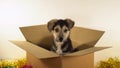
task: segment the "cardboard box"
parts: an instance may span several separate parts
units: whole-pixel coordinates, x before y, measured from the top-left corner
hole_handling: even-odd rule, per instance
[[[90,29],[79,27],[74,27],[72,28],[70,36],[72,41],[73,47],[76,48],[77,46],[78,50],[78,51],[64,55],[65,56],[60,56],[57,54],[49,50],[50,46],[51,48],[52,40],[52,35],[48,30],[46,25],[37,25],[35,26],[30,26],[24,27],[20,27],[20,31],[21,30],[23,34],[26,39],[26,41],[10,41],[13,43],[23,49],[27,51],[27,55],[28,63],[32,65],[33,67],[34,68],[94,68],[94,52],[104,49],[109,48],[107,47],[95,47],[95,45],[102,35],[103,35],[104,31],[102,31]]]

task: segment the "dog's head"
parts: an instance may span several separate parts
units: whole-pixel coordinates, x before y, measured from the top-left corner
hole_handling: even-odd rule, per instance
[[[54,40],[58,42],[62,42],[66,41],[69,37],[70,33],[70,29],[74,26],[74,21],[73,21],[69,19],[61,20],[63,19],[56,20],[58,19],[54,19],[50,21],[49,21],[47,25],[49,31],[53,33],[54,39]]]

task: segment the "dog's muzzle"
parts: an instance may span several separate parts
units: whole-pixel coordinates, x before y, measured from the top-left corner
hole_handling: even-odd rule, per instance
[[[59,40],[61,43],[63,41],[63,37],[60,37]]]

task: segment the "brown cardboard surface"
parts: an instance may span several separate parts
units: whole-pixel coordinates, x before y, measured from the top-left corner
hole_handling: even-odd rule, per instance
[[[47,50],[43,48],[36,46],[36,45],[26,41],[10,41],[15,44],[21,48],[25,50],[29,53],[33,55],[38,58],[42,59],[49,58],[58,57],[60,55],[58,55],[53,52]]]
[[[60,57],[49,59],[39,59],[32,55],[28,53],[27,52],[27,56],[28,64],[32,65],[33,68],[93,68],[94,66],[94,54],[93,53],[82,56],[77,56],[67,57],[63,56],[65,57]]]
[[[47,49],[49,49],[52,43],[52,35],[48,30],[46,25],[39,25],[35,26],[30,26],[24,27],[20,27],[20,29],[22,32],[27,41],[28,41],[37,45],[43,47]],[[94,43],[95,44],[90,46],[95,46],[96,42],[99,40],[102,35],[103,35],[104,31],[95,30],[81,27],[73,27],[71,30],[71,34],[70,35],[73,45],[74,43],[73,47],[76,47],[81,45],[84,44],[95,41]]]
[[[48,30],[46,25],[39,25],[35,26],[30,26],[24,27],[20,27],[20,29],[27,41],[10,41],[14,44],[27,51],[27,55],[28,63],[34,67],[32,68],[92,68],[94,67],[93,63],[94,65],[94,52],[108,48],[109,47],[95,47],[95,45],[103,34],[105,32],[103,31],[102,31],[90,29],[79,27],[75,27],[71,30],[71,34],[70,37],[72,41],[73,47],[78,49],[77,50],[77,51],[72,53],[66,54],[65,55],[61,57],[55,53],[50,51],[49,50],[50,46],[51,48],[52,40],[52,35]]]
[[[43,25],[38,25],[36,26],[32,26],[24,27],[20,27],[20,29],[27,41],[28,41],[37,45],[38,46],[40,46],[44,48],[49,49],[51,46],[52,42],[51,39],[52,41],[52,36],[50,32],[48,31],[47,26]]]
[[[52,58],[56,57],[60,57],[60,56],[53,52],[49,51],[46,49],[36,46],[36,45],[26,41],[10,41],[15,44],[16,44],[16,45],[30,53],[36,57],[40,59]],[[81,56],[91,53],[101,50],[108,48],[109,47],[92,47],[88,48],[81,50],[78,51],[73,53],[66,54],[63,56]]]
[[[27,57],[28,65],[29,63],[32,67],[33,68],[62,68],[62,63],[61,58],[56,57],[58,58],[43,59],[39,59],[37,58],[33,55],[29,53],[27,53]]]
[[[85,55],[81,56],[77,56],[63,57],[62,60],[62,68],[94,68],[94,53],[92,53]]]
[[[50,51],[49,50],[49,49],[52,44],[52,35],[48,30],[46,25],[36,25],[38,26],[34,26],[20,27],[20,28],[27,41],[13,41],[11,42],[17,45],[23,49],[30,53],[36,57],[40,59],[51,58],[55,57],[59,57],[60,56],[55,53]],[[86,28],[78,27],[73,27],[72,31],[71,29],[71,34],[70,36],[74,47],[77,48],[78,51],[76,52],[65,55],[63,56],[78,56],[78,55],[80,56],[95,52],[106,48],[108,47],[94,47],[97,42],[103,34],[105,32],[103,31],[95,30]]]
[[[77,45],[72,45],[75,46],[80,46],[84,44],[89,44],[87,43],[91,44],[92,43],[91,47],[92,46],[96,46],[95,45],[100,38],[104,33],[104,31],[96,30],[86,28],[80,27],[74,27],[71,31],[71,36],[70,34],[72,41],[73,41],[77,43]]]
[[[93,52],[99,51],[110,47],[90,47],[92,48],[87,48],[73,53],[67,54],[64,56],[80,56],[85,55],[91,53],[95,53]]]

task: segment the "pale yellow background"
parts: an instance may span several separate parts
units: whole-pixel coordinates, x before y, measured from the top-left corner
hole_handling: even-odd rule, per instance
[[[109,57],[114,56],[120,57],[120,16],[120,0],[0,0],[0,59],[3,58],[8,58],[6,59],[12,58],[16,58],[25,56],[25,51],[24,51],[16,46],[7,41],[10,40],[25,40],[18,27],[22,26],[26,26],[35,25],[45,24],[50,20],[54,18],[70,18],[74,20],[76,24],[74,25],[84,27],[101,30],[106,31],[105,33],[100,40],[96,45],[97,46],[112,46],[112,48],[108,49],[98,52],[95,53],[95,62],[97,62],[100,60],[105,59]]]

